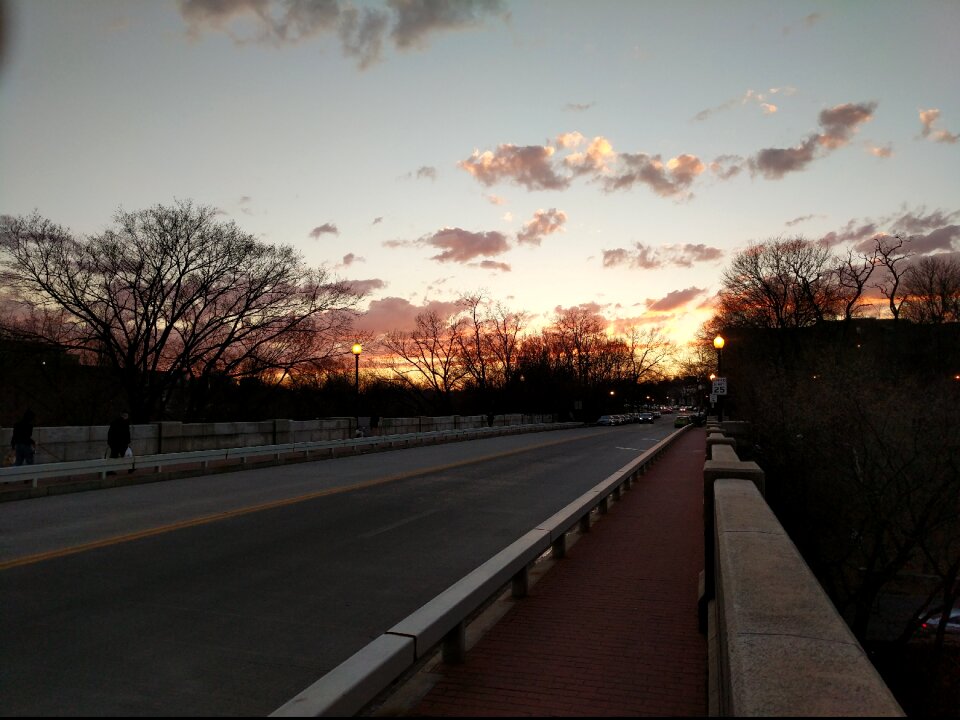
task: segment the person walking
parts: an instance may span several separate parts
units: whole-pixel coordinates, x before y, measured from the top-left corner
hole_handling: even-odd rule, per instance
[[[35,448],[35,442],[32,436],[34,427],[34,414],[32,410],[28,409],[19,421],[14,424],[11,440],[11,446],[15,453],[15,466],[34,464]]]
[[[107,441],[110,451],[110,458],[124,458],[127,450],[130,446],[131,440],[129,417],[128,412],[124,411],[111,423],[108,430]]]

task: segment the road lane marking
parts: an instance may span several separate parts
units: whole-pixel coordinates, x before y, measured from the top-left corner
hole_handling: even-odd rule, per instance
[[[302,495],[261,504],[212,514],[125,534],[12,559],[0,562],[0,571],[76,554],[92,550],[142,539],[180,530],[230,519],[253,513],[296,504],[327,496],[360,490],[414,477],[440,472],[532,451],[588,437],[584,434],[573,438],[553,440],[539,444],[451,463],[407,471],[348,485],[316,491]]]
[[[439,510],[429,510],[407,518],[375,530],[362,534],[358,536],[363,539],[369,539],[378,535],[385,533],[439,512]]]

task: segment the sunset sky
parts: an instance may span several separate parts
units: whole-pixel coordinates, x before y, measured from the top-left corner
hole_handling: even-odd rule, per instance
[[[730,256],[755,241],[801,235],[844,251],[882,232],[913,235],[916,252],[960,252],[960,1],[722,2],[423,0],[30,0],[3,4],[5,37],[0,79],[0,214],[40,213],[82,235],[107,228],[118,208],[134,210],[185,199],[213,207],[264,241],[296,245],[308,260],[370,290],[361,326],[372,332],[411,328],[414,315],[427,308],[448,310],[462,292],[480,292],[548,323],[559,307],[593,307],[616,326],[659,324],[680,343],[705,319]]]

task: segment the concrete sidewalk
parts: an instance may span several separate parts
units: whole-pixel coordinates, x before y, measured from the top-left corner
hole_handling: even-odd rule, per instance
[[[447,717],[468,716],[707,716],[707,643],[697,624],[698,576],[703,567],[702,484],[706,431],[695,427],[687,431],[620,500],[533,585],[527,598],[514,601],[504,615],[469,651],[464,665],[435,664],[420,674],[418,698],[403,709],[376,714]]]

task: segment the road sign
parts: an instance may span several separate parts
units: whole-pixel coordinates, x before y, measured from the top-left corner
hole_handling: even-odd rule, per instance
[[[727,395],[727,378],[723,377],[718,377],[713,380],[713,394],[720,395]]]

